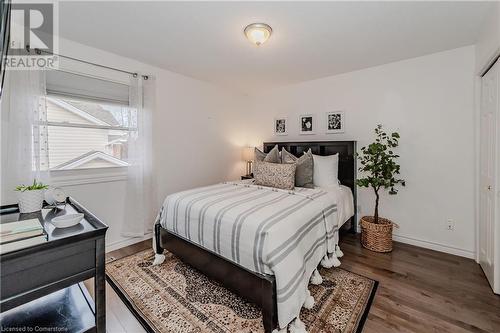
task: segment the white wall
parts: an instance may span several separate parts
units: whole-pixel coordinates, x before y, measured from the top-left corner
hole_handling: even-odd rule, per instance
[[[281,88],[251,98],[196,80],[113,54],[62,39],[60,53],[101,64],[154,75],[156,79],[156,110],[153,116],[153,143],[154,186],[151,190],[157,209],[167,194],[184,189],[238,177],[244,170],[240,147],[249,144],[257,146],[268,140],[357,140],[360,147],[372,140],[372,129],[378,122],[401,133],[401,166],[408,185],[395,197],[382,197],[381,213],[397,222],[402,227],[394,232],[398,240],[471,257],[474,251],[474,133],[473,76],[475,69],[475,47],[467,47]],[[120,236],[121,221],[123,220],[125,182],[119,177],[110,182],[65,186],[66,191],[110,225],[106,243],[114,247],[127,244],[130,240]],[[315,113],[318,120],[322,120],[326,111],[342,110],[346,112],[346,133],[337,135],[317,134],[313,136],[298,136],[298,115],[302,113]],[[293,126],[288,137],[272,137],[272,118],[287,115]],[[368,190],[359,190],[360,214],[372,214],[373,196]],[[2,179],[2,204],[14,202],[16,197]],[[454,231],[446,231],[445,225],[448,218],[452,218],[456,224]],[[2,163],[9,157],[2,155]]]
[[[253,128],[247,132],[254,144],[259,145],[264,141],[358,140],[358,148],[367,144],[373,139],[373,129],[379,122],[389,130],[398,130],[401,135],[400,148],[402,176],[406,179],[407,187],[400,190],[397,196],[384,195],[381,201],[381,214],[398,223],[401,228],[395,230],[396,240],[466,256],[472,257],[475,250],[474,194],[474,81],[475,49],[471,46],[430,55],[280,88],[255,97],[253,111],[247,116],[252,118]],[[324,119],[324,112],[342,110],[346,113],[346,132],[342,134],[323,134],[325,126],[321,126],[315,135],[298,135],[298,115],[308,113],[315,114],[318,122]],[[283,137],[273,137],[272,126],[274,116],[288,116],[290,135]],[[361,207],[361,214],[373,214],[374,196],[370,190],[360,189],[358,203]],[[455,220],[455,231],[446,231],[447,218]]]
[[[60,39],[60,53],[65,55],[108,66],[153,75],[156,81],[156,109],[153,115],[153,166],[153,178],[154,188],[151,189],[154,209],[159,209],[161,203],[166,195],[175,191],[235,178],[242,174],[244,167],[241,157],[241,147],[245,144],[241,139],[241,124],[238,117],[246,104],[246,97],[217,87],[213,85],[141,63],[134,60],[66,40]],[[125,193],[125,183],[122,176],[116,176],[110,181],[88,184],[66,185],[63,188],[110,226],[107,235],[107,249],[129,244],[131,240],[120,235],[122,221],[124,216]],[[1,205],[16,202],[16,197],[12,189],[16,184],[10,184],[7,175],[2,181]],[[109,75],[109,71],[94,68],[96,74]],[[2,154],[2,166],[6,165],[7,156]],[[109,170],[113,175],[117,170]],[[86,176],[92,172],[85,172]],[[66,173],[71,176],[75,173]]]
[[[178,75],[169,73],[159,78],[158,83],[161,88],[158,92],[158,107],[155,115],[153,131],[155,178],[155,182],[159,185],[157,195],[157,202],[158,208],[167,194],[199,185],[212,184],[223,179],[235,179],[243,174],[244,164],[241,160],[242,156],[241,149],[246,143],[242,138],[244,125],[241,120],[248,102],[242,95],[234,94],[216,87]]]

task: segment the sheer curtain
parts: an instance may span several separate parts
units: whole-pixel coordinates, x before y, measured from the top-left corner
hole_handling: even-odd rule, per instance
[[[138,75],[135,77],[131,77],[129,98],[130,100],[130,118],[131,124],[136,130],[130,132],[128,143],[128,169],[126,189],[126,205],[125,218],[122,229],[122,235],[128,237],[140,237],[145,235],[152,228],[154,216],[152,201],[153,194],[152,179],[152,158],[151,154],[152,144],[152,111],[154,108],[155,85],[154,78],[150,77],[146,80],[142,76]]]
[[[2,159],[2,196],[7,197],[10,202],[15,196],[12,192],[17,185],[32,183],[34,178],[48,183],[47,164],[48,160],[47,137],[47,127],[39,125],[39,121],[46,121],[45,92],[45,70],[20,70],[9,72],[5,86],[9,88],[2,97],[2,131],[1,135],[2,145],[2,152],[7,158]]]

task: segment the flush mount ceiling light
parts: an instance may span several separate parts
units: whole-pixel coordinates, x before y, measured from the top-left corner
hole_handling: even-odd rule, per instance
[[[253,43],[259,46],[264,43],[268,40],[272,33],[272,28],[268,25],[264,23],[253,23],[245,27],[244,32],[248,40],[249,40]]]

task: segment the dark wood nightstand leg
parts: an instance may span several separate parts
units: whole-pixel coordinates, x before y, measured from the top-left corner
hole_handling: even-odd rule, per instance
[[[95,307],[96,329],[97,333],[106,333],[106,312],[105,281],[105,244],[104,239],[97,239],[96,242],[96,272],[94,282],[95,303]]]

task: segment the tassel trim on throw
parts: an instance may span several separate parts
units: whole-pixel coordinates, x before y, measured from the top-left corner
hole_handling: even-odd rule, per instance
[[[274,333],[287,333],[287,327],[286,327],[282,329],[275,329],[271,332]]]
[[[339,245],[337,244],[335,247],[335,253],[337,258],[340,258],[344,256],[344,254],[342,250],[341,250]]]
[[[333,263],[328,256],[329,255],[325,255],[321,261],[320,263],[322,267],[326,268],[330,268],[333,267]]]
[[[296,317],[287,327],[280,329],[279,327],[273,330],[272,333],[287,333],[288,331],[291,333],[307,333],[305,324],[301,321],[299,317]],[[310,310],[314,307],[315,303],[314,299],[310,293],[310,292],[307,288],[306,291],[306,297],[304,302],[303,307]]]
[[[329,255],[325,255],[321,261],[321,266],[325,268],[337,267],[341,265],[341,264],[337,257],[335,253],[333,253]]]
[[[311,295],[309,290],[307,289],[306,288],[306,293],[307,295],[303,305],[304,308],[309,309],[309,310],[313,308],[315,303],[314,299]]]
[[[301,321],[299,317],[298,317],[289,325],[289,329],[290,333],[307,333],[305,324]]]
[[[334,268],[335,267],[339,267],[341,264],[341,263],[337,257],[335,253],[331,253],[329,257],[332,262]]]
[[[315,269],[310,279],[310,283],[314,285],[318,285],[322,284],[323,280],[323,279],[320,274],[318,270],[316,269]]]
[[[155,257],[153,263],[154,267],[155,265],[159,265],[162,264],[165,260],[166,258],[164,254],[155,254]]]

